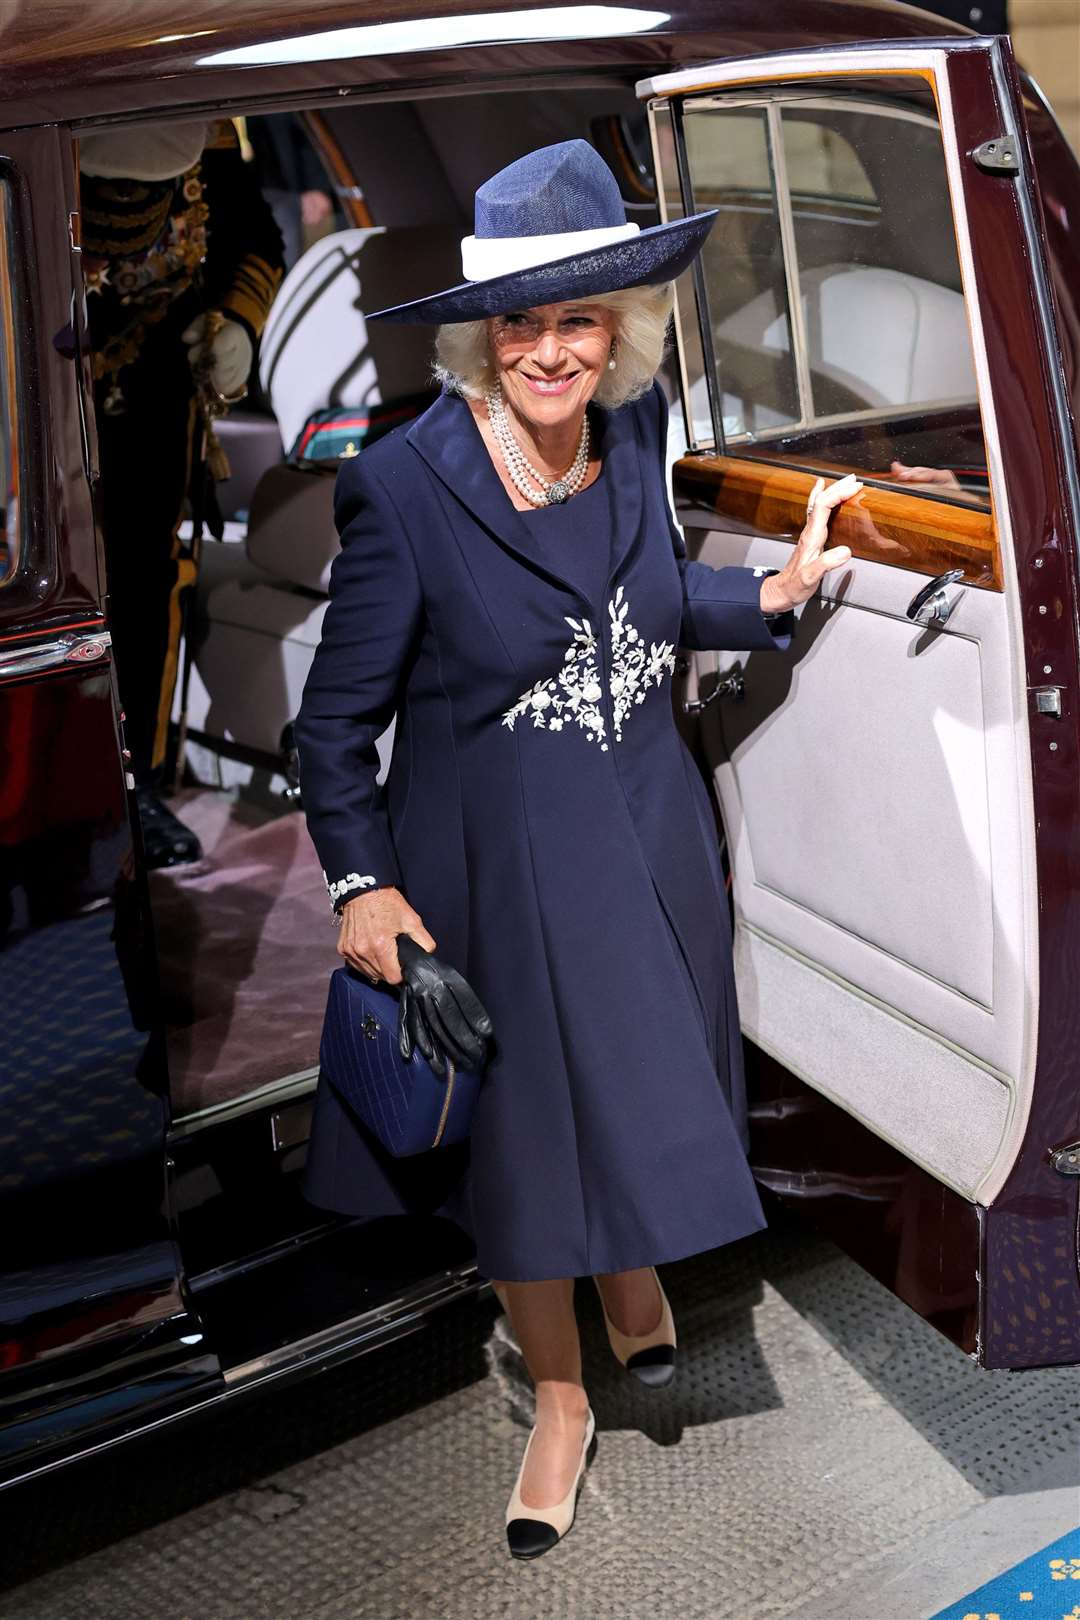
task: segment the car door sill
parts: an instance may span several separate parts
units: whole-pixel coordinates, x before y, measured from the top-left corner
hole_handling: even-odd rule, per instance
[[[389,1343],[421,1328],[433,1312],[457,1299],[479,1294],[490,1286],[480,1276],[471,1262],[442,1272],[357,1315],[223,1370],[227,1394],[253,1388],[267,1381],[304,1370],[310,1362],[325,1368],[359,1353]]]
[[[275,1080],[235,1098],[177,1117],[170,1126],[170,1138],[186,1137],[208,1128],[263,1109],[270,1103],[282,1103],[315,1092],[319,1071],[316,1066]]]
[[[28,1458],[5,1477],[0,1477],[0,1492],[67,1465],[91,1457],[211,1409],[226,1401],[279,1379],[285,1380],[336,1364],[420,1330],[435,1310],[472,1295],[481,1299],[491,1288],[472,1265],[462,1265],[435,1276],[376,1308],[324,1330],[292,1342],[271,1353],[228,1369],[215,1392],[121,1430],[80,1444],[51,1457]]]

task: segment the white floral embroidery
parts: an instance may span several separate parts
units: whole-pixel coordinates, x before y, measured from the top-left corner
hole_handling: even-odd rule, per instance
[[[376,878],[369,874],[361,875],[354,872],[350,873],[338,880],[331,881],[324,870],[323,875],[331,901],[335,902],[342,896],[351,891],[370,887],[376,885]]]
[[[602,752],[608,750],[606,723],[601,706],[602,690],[597,640],[589,621],[566,618],[574,633],[558,674],[533,684],[503,716],[503,722],[511,731],[518,719],[528,716],[534,727],[559,732],[568,722],[576,723],[590,741],[598,741]],[[630,620],[622,586],[608,605],[612,659],[611,688],[614,740],[622,741],[622,724],[632,705],[642,703],[651,684],[660,685],[665,675],[674,671],[675,647],[667,642],[646,644]]]
[[[651,643],[647,652],[638,631],[627,617],[628,603],[623,600],[623,588],[619,587],[614,599],[607,605],[611,622],[612,668],[611,686],[615,740],[622,741],[622,723],[631,706],[643,702],[649,687],[654,684],[660,687],[665,675],[673,672],[675,663],[675,648],[669,642]]]

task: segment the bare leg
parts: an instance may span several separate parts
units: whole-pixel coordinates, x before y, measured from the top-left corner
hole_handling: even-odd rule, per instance
[[[571,1488],[579,1462],[589,1402],[582,1381],[581,1349],[573,1303],[573,1279],[535,1282],[504,1282],[493,1285],[506,1309],[536,1391],[536,1435],[531,1447],[520,1497],[526,1506],[537,1508],[555,1506]]]
[[[599,1286],[605,1309],[612,1322],[622,1333],[636,1336],[648,1334],[658,1327],[662,1311],[662,1302],[650,1268],[638,1268],[630,1271],[600,1275],[596,1279]]]

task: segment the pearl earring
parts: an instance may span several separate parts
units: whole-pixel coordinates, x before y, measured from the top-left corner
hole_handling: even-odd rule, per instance
[[[608,364],[608,369],[612,370],[616,369],[616,346],[614,340],[611,346]]]

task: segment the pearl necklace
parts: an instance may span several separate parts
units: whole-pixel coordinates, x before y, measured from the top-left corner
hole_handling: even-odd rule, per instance
[[[561,504],[577,491],[584,479],[588,467],[590,430],[587,414],[583,417],[580,440],[573,462],[562,477],[549,481],[526,458],[512,430],[500,388],[496,386],[488,390],[485,397],[491,428],[508,473],[516,489],[533,505]],[[539,494],[529,483],[530,478],[541,488]]]

